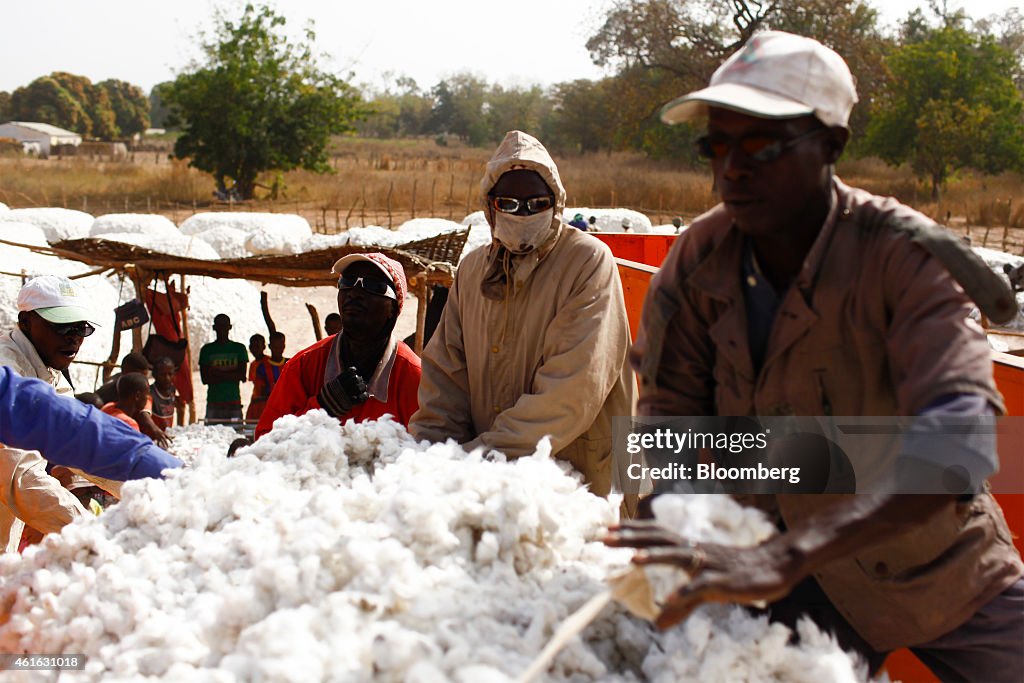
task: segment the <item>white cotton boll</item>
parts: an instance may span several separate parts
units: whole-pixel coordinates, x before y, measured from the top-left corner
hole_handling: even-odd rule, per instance
[[[65,240],[87,237],[94,219],[92,215],[79,211],[60,208],[25,208],[11,210],[3,214],[5,220],[29,223],[35,225],[43,231],[48,242],[53,243]]]
[[[173,222],[164,216],[153,214],[129,214],[109,214],[97,217],[93,222],[89,231],[89,236],[103,236],[107,234],[116,233],[128,234],[135,233],[154,236],[175,238],[180,236],[180,232]]]
[[[244,246],[251,255],[283,255],[301,253],[304,243],[310,235],[296,235],[289,228],[280,229],[273,225],[260,226],[246,235]]]

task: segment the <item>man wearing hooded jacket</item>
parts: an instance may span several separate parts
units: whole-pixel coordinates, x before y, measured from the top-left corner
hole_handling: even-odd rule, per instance
[[[565,192],[553,160],[539,141],[524,132],[509,132],[488,164],[481,186],[486,217],[492,229],[492,244],[469,254],[461,263],[439,326],[424,352],[418,411],[409,426],[415,438],[438,442],[453,439],[469,450],[480,447],[501,452],[511,458],[532,454],[541,438],[550,435],[553,454],[579,469],[594,494],[607,495],[611,487],[611,417],[632,414],[634,377],[626,361],[630,335],[621,286],[612,254],[604,244],[562,223]]]
[[[404,302],[407,287],[403,265],[379,253],[347,255],[334,264],[332,272],[339,275],[338,307],[342,322],[341,331],[306,348],[286,363],[268,399],[255,432],[257,439],[270,431],[275,420],[284,415],[300,415],[315,409],[322,409],[341,420],[369,421],[388,414],[406,426],[415,410],[420,373],[420,360],[405,343],[394,337],[393,331]]]

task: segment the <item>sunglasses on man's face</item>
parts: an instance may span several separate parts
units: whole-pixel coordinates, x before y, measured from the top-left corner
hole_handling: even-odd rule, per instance
[[[517,214],[524,206],[527,214],[534,214],[549,210],[554,207],[554,198],[549,195],[544,195],[523,199],[500,196],[493,196],[489,197],[491,206],[498,212],[510,214]]]
[[[58,336],[68,336],[87,337],[91,335],[95,332],[95,327],[85,321],[63,324],[53,323],[39,316]]]
[[[347,290],[359,286],[368,293],[397,300],[397,296],[391,283],[385,281],[367,278],[363,276],[353,278],[342,275],[339,280],[338,284],[339,290]]]
[[[737,145],[747,158],[759,163],[766,163],[774,160],[781,156],[785,151],[795,146],[801,142],[827,129],[823,127],[818,127],[791,138],[784,138],[768,134],[754,134],[742,137],[737,139],[718,134],[711,134],[702,136],[695,141],[696,150],[699,155],[709,160],[720,160],[725,158]]]

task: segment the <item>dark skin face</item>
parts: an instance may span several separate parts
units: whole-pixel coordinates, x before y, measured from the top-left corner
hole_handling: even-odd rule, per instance
[[[338,333],[341,329],[341,320],[337,318],[331,318],[325,320],[324,328],[326,335],[334,335]]]
[[[231,328],[230,319],[226,316],[217,316],[214,320],[213,328],[216,334],[216,341],[222,343],[229,341],[229,332]]]
[[[286,344],[286,338],[272,338],[269,343],[269,347],[271,352],[271,358],[275,361],[279,361],[282,359]]]
[[[154,377],[157,387],[163,390],[167,390],[173,388],[173,380],[175,373],[175,369],[173,365],[165,364],[159,364],[154,369]]]
[[[338,310],[341,317],[345,336],[357,341],[370,341],[380,339],[390,331],[392,321],[397,311],[397,302],[389,297],[368,293],[361,285],[350,289],[338,289]],[[352,278],[363,277],[370,281],[389,282],[379,268],[365,261],[353,263],[344,270],[344,276]]]
[[[255,360],[258,359],[265,354],[265,343],[259,339],[250,340],[249,349]]]
[[[58,371],[62,371],[68,368],[80,349],[84,337],[72,334],[66,335],[59,335],[51,324],[34,312],[20,312],[19,317],[19,327],[32,343],[40,357],[46,366]]]
[[[799,270],[829,211],[831,199],[832,166],[843,152],[849,135],[847,129],[836,127],[808,137],[784,151],[774,160],[763,162],[754,161],[735,144],[723,158],[710,161],[716,188],[727,212],[739,230],[753,238],[755,252],[762,269],[777,288],[785,287]],[[708,136],[737,141],[743,137],[764,136],[785,141],[822,126],[813,116],[776,120],[758,118],[723,109],[713,107],[709,109]]]
[[[552,192],[543,179],[537,172],[523,169],[518,169],[504,173],[495,184],[489,194],[493,196],[513,197],[519,199],[527,199],[539,196],[553,196]],[[525,206],[521,206],[519,211],[514,215],[529,215]],[[493,221],[494,209],[488,205],[488,211]]]

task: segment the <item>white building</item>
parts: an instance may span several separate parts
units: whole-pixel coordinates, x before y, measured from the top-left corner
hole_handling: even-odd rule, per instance
[[[44,123],[11,121],[0,125],[0,137],[12,138],[22,143],[26,150],[35,147],[41,156],[48,156],[52,146],[69,144],[77,146],[81,144],[82,138],[79,134]],[[25,143],[35,143],[30,145]]]

